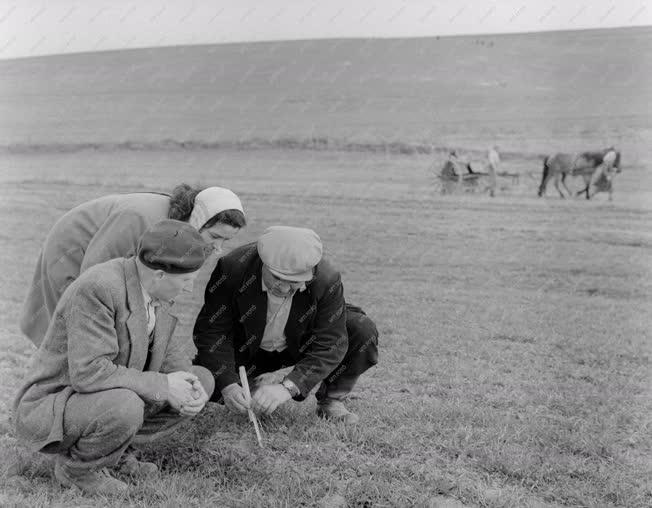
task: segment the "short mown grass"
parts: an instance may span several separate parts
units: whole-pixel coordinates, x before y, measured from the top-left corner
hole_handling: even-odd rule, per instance
[[[95,499],[56,485],[51,476],[51,458],[28,452],[13,436],[10,405],[33,348],[17,331],[16,318],[41,240],[56,217],[46,211],[64,209],[95,196],[129,189],[111,182],[105,168],[115,164],[133,175],[150,154],[88,154],[53,156],[48,161],[51,167],[77,160],[80,184],[51,192],[45,171],[36,180],[4,184],[0,209],[0,228],[9,239],[0,257],[2,267],[0,388],[0,506],[258,506],[263,507],[332,506],[380,507],[451,506],[514,507],[535,506],[652,506],[651,465],[650,275],[648,238],[652,225],[652,212],[613,204],[540,200],[523,196],[429,198],[412,187],[388,181],[388,175],[414,167],[416,158],[361,162],[353,153],[339,156],[276,152],[263,154],[267,164],[277,165],[277,177],[307,164],[316,178],[307,188],[304,181],[265,179],[265,165],[255,166],[262,153],[220,153],[221,163],[231,167],[220,182],[244,194],[251,225],[236,244],[253,238],[270,224],[304,225],[316,229],[342,273],[348,299],[362,306],[376,321],[381,334],[380,363],[363,378],[348,404],[361,416],[361,425],[351,429],[316,418],[314,399],[286,405],[262,421],[265,449],[258,449],[250,422],[214,404],[168,441],[142,450],[144,457],[160,464],[160,480],[133,484],[127,497]],[[163,189],[177,182],[179,168],[200,180],[206,177],[192,170],[209,164],[210,153],[198,153],[186,168],[174,154],[157,159],[163,180],[147,188]],[[180,304],[182,323],[178,332],[187,336],[202,299],[198,291]],[[25,179],[37,164],[28,156],[16,156],[1,162]],[[330,201],[320,185],[356,177],[370,187],[345,187]],[[380,185],[388,197],[381,199],[372,186]],[[210,267],[205,269],[198,286],[204,285]],[[369,167],[380,168],[371,180]]]

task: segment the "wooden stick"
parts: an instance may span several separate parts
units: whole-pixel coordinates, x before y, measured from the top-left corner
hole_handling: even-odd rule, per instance
[[[245,393],[245,396],[248,402],[251,403],[251,394],[248,382],[246,371],[244,366],[239,366],[239,374],[242,386]],[[258,421],[254,412],[251,408],[248,411],[249,418],[253,423],[259,447],[263,448],[262,439],[258,424]]]

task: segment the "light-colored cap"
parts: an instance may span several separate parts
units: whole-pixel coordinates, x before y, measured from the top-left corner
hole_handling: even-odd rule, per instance
[[[266,229],[262,236],[258,239],[257,250],[262,261],[276,277],[289,281],[310,281],[313,277],[313,269],[320,261],[322,257],[322,243],[318,235],[312,229],[284,226],[273,226]]]
[[[195,198],[194,206],[189,221],[192,226],[199,230],[213,217],[217,214],[224,211],[234,209],[244,212],[241,202],[237,195],[228,189],[219,187],[210,187],[199,192]]]

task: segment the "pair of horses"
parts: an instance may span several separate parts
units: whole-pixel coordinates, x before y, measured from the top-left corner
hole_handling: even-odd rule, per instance
[[[600,151],[588,151],[575,154],[559,153],[546,157],[544,161],[542,178],[538,193],[539,197],[543,196],[550,178],[554,178],[555,186],[561,197],[566,197],[562,192],[560,185],[564,187],[570,198],[573,194],[566,185],[565,180],[567,176],[582,176],[586,187],[576,193],[578,195],[585,193],[588,200],[592,197],[590,193],[592,185],[591,180],[594,174],[603,163],[606,155],[610,152],[615,152],[616,156],[613,165],[613,172],[620,173],[620,152],[616,151],[611,147]],[[605,181],[599,180],[594,183],[595,192],[605,191],[609,193],[611,199],[613,185],[610,176],[604,176]]]

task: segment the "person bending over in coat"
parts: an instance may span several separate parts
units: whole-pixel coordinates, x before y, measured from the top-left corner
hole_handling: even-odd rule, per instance
[[[38,259],[33,279],[24,303],[20,320],[21,331],[38,347],[42,341],[59,299],[69,284],[88,268],[114,258],[134,256],[141,235],[152,225],[166,218],[187,222],[198,230],[206,241],[214,246],[216,253],[221,250],[225,241],[232,239],[246,223],[242,205],[238,197],[227,188],[211,187],[201,190],[182,184],[174,188],[171,195],[149,192],[109,195],[82,204],[74,208],[58,219],[47,235]]]
[[[243,413],[250,407],[239,383],[237,368],[245,365],[249,376],[254,377],[289,366],[294,367],[281,383],[264,385],[253,382],[252,410],[269,415],[280,405],[292,398],[298,401],[304,400],[315,386],[320,385],[316,393],[319,416],[355,424],[360,419],[343,405],[343,400],[350,392],[361,374],[377,363],[378,332],[374,323],[360,308],[345,304],[340,274],[322,255],[322,244],[317,234],[310,229],[276,226],[267,229],[257,242],[245,245],[220,258],[205,290],[204,305],[197,318],[193,333],[197,352],[195,363],[212,371],[216,382],[216,390],[211,399],[216,402],[223,401],[231,411]]]
[[[132,453],[122,456],[129,445],[147,443],[166,436],[180,424],[201,411],[214,388],[213,375],[203,367],[191,366],[190,341],[172,336],[177,320],[168,311],[168,304],[182,291],[191,291],[194,280],[210,249],[194,227],[176,220],[163,220],[141,235],[136,258],[118,258],[99,264],[86,271],[67,288],[56,307],[52,322],[41,345],[32,358],[26,379],[16,398],[14,416],[17,436],[35,451],[56,454],[54,476],[64,486],[74,485],[91,494],[107,494],[124,492],[128,486],[103,469],[117,465],[125,472],[136,476],[157,473],[156,464],[138,461]]]

